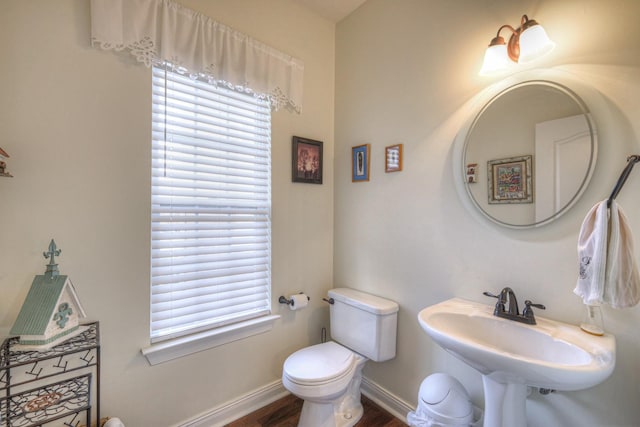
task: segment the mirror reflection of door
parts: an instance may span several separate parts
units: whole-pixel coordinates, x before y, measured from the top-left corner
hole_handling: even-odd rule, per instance
[[[580,188],[587,171],[591,156],[591,130],[584,115],[577,115],[569,117],[547,121],[536,124],[535,137],[535,166],[536,186],[535,221],[538,222],[551,217],[570,203],[572,198],[576,195],[576,188]]]

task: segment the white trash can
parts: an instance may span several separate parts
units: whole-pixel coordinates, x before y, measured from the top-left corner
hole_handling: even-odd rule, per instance
[[[422,381],[419,391],[418,404],[416,411],[412,411],[407,414],[407,420],[410,427],[446,427],[453,426],[478,427],[482,426],[483,411],[473,405],[465,388],[458,380],[449,375],[441,373],[434,373]]]

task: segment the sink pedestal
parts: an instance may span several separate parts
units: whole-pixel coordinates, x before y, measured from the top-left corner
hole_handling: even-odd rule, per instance
[[[526,427],[526,411],[527,385],[518,383],[497,381],[493,379],[488,375],[482,375],[483,383],[485,403],[484,418],[483,427]]]

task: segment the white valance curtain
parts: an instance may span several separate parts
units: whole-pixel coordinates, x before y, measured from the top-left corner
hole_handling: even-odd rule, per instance
[[[168,0],[91,0],[92,45],[104,49],[123,50],[128,51],[148,67],[154,64],[170,64],[174,70],[215,84],[219,84],[269,99],[274,110],[283,107],[300,113],[302,103],[303,79],[304,66],[302,61],[279,51],[195,11]]]

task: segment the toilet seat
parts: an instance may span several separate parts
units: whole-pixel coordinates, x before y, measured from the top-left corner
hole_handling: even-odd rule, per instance
[[[284,363],[283,372],[289,382],[302,386],[319,386],[334,382],[340,382],[345,379],[349,381],[355,369],[357,360],[355,354],[350,350],[334,342],[328,342],[312,346],[297,351],[288,357]]]

